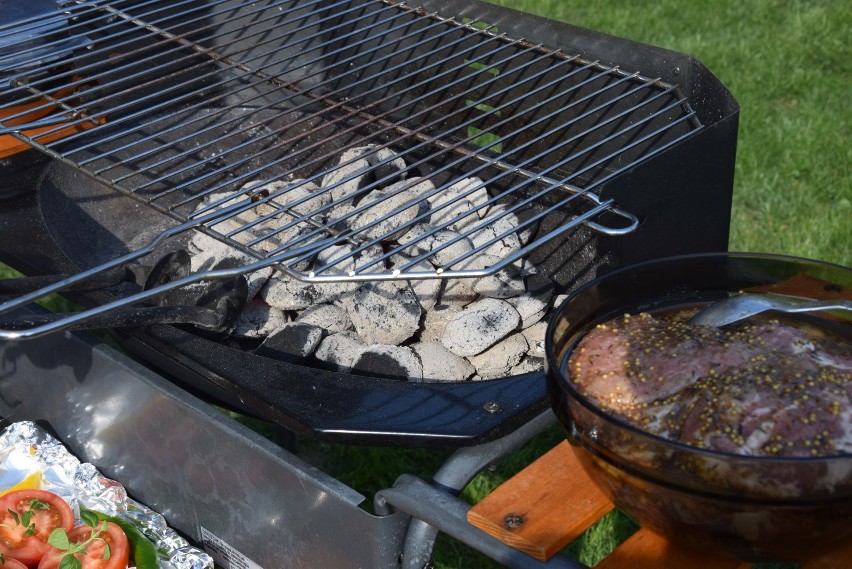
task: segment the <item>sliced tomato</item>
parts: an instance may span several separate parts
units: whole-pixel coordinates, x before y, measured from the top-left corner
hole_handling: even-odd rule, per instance
[[[82,553],[74,555],[81,563],[83,569],[124,569],[128,567],[130,550],[128,540],[121,528],[114,523],[101,521],[97,525],[106,524],[106,529],[95,539],[91,541]],[[69,553],[51,546],[38,565],[38,569],[57,569],[63,557]],[[88,540],[94,529],[86,524],[75,528],[68,533],[70,543],[82,543]],[[108,546],[109,552],[104,554]]]
[[[19,561],[11,558],[5,558],[0,564],[0,569],[28,569],[26,565]]]
[[[45,552],[52,547],[46,542],[51,533],[58,528],[70,531],[74,522],[74,516],[70,507],[63,498],[51,492],[38,489],[19,489],[11,492],[0,497],[0,551],[6,559],[15,559],[31,567],[36,567]],[[21,523],[28,520],[32,528],[31,535],[27,535],[27,527]],[[10,511],[15,512],[18,519],[13,516]],[[34,499],[38,501],[37,505],[33,506]]]

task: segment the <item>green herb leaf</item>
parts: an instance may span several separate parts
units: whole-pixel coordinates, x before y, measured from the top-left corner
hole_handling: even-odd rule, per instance
[[[63,528],[57,528],[53,530],[48,538],[47,543],[61,550],[66,551],[70,548],[70,541],[67,534]]]
[[[80,516],[83,522],[90,527],[95,528],[97,527],[99,520],[98,516],[90,510],[81,509]]]
[[[110,558],[111,554],[109,545],[105,543],[105,547],[103,553],[102,559],[104,560],[108,560]]]
[[[50,509],[50,505],[43,501],[38,499],[32,499],[29,503],[29,510],[46,510]]]
[[[17,512],[11,509],[7,509],[8,512],[11,516],[15,522],[16,525],[20,525],[20,518]]]
[[[26,526],[30,526],[31,519],[32,515],[32,511],[31,510],[27,510],[21,513],[21,525]]]
[[[81,561],[72,555],[64,555],[60,560],[59,569],[82,569],[82,565]]]

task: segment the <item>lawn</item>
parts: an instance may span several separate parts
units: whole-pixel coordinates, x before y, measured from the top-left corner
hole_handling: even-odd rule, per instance
[[[572,0],[492,0],[505,6],[693,55],[713,71],[732,92],[741,105],[730,250],[784,253],[852,266],[852,148],[848,143],[852,105],[852,50],[847,27],[852,18],[852,4],[847,0],[782,1],[778,0],[661,0],[653,3],[618,0],[595,2]],[[310,461],[371,498],[376,490],[392,485],[397,475],[406,472],[428,479],[450,451],[365,449],[300,439],[299,450]],[[496,467],[475,477],[462,497],[474,503],[561,438],[559,429],[551,429]],[[629,522],[613,514],[570,547],[569,553],[591,564],[636,528]],[[435,569],[488,569],[495,564],[442,537],[435,557]]]

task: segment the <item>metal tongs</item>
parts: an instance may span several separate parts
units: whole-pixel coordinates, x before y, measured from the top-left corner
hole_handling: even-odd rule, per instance
[[[725,326],[763,312],[772,311],[787,313],[801,313],[831,310],[841,310],[852,311],[852,300],[799,301],[764,295],[744,293],[726,298],[713,303],[702,309],[690,319],[690,324],[698,324],[713,327]]]

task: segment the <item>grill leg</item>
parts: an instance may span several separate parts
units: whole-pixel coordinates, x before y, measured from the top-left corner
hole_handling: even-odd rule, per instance
[[[547,428],[555,424],[556,420],[552,411],[549,409],[504,437],[481,445],[459,449],[443,464],[433,477],[432,484],[434,491],[455,498],[477,473],[500,458],[514,451]],[[439,531],[447,531],[446,527],[432,523],[413,515],[407,530],[403,550],[402,569],[423,569],[430,566],[433,554],[434,544]],[[380,515],[387,515],[391,513],[387,499],[378,493],[375,502],[375,511]]]

